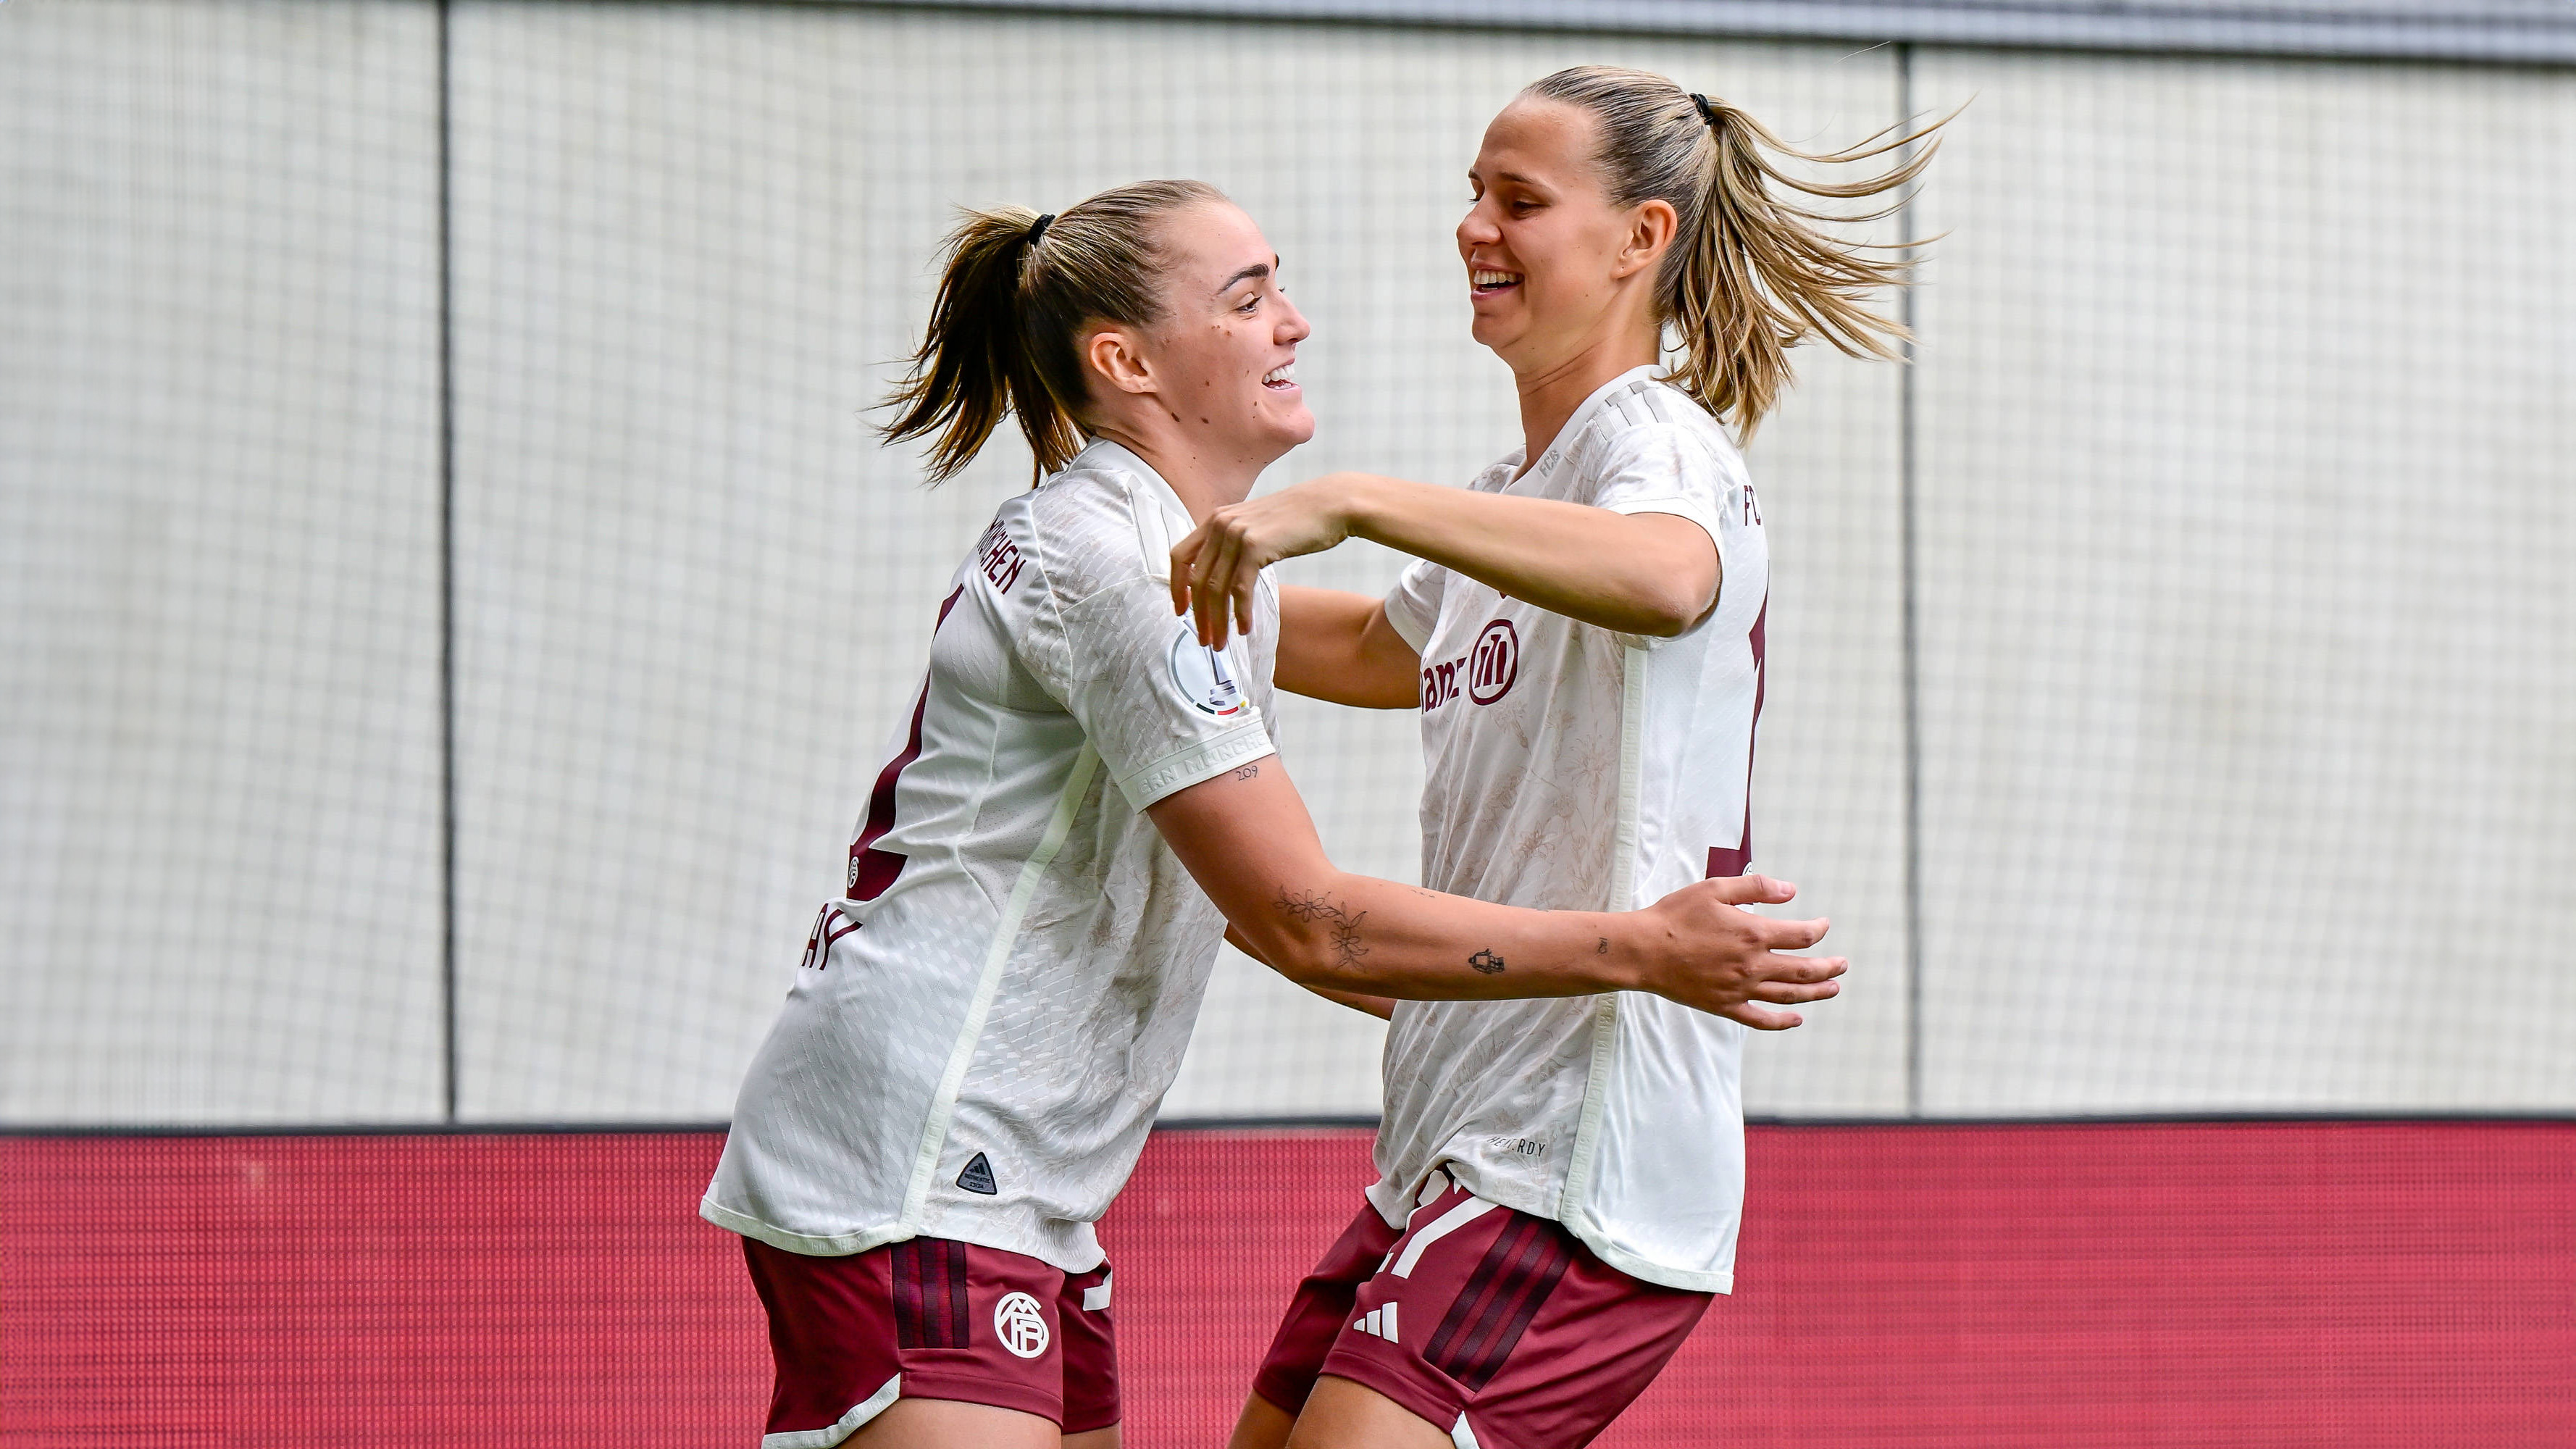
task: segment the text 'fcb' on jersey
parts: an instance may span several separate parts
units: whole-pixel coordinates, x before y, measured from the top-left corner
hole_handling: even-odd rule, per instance
[[[936,605],[928,676],[896,726],[846,858],[845,893],[820,907],[787,1002],[746,1076],[724,1154],[700,1210],[710,1221],[789,1251],[833,1256],[924,1235],[1000,1248],[1081,1273],[1102,1261],[1091,1227],[1128,1176],[1184,1050],[1224,923],[1142,811],[1157,800],[1274,751],[1269,722],[1276,595],[1263,580],[1256,628],[1221,651],[1206,650],[1168,602],[1168,553],[1192,522],[1167,484],[1127,449],[1098,441],[1038,488],[1003,505]]]

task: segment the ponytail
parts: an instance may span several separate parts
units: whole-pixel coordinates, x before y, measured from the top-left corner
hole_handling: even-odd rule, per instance
[[[945,481],[974,458],[1006,413],[1015,414],[1043,473],[1057,468],[1076,451],[1075,421],[1044,387],[1021,340],[1018,297],[1038,214],[1023,207],[969,212],[946,240],[947,258],[923,342],[913,356],[911,369],[888,403],[905,411],[879,431],[889,442],[936,434],[929,465],[932,482]]]
[[[1902,361],[1911,334],[1901,323],[1863,304],[1870,292],[1907,283],[1913,259],[1870,255],[1904,250],[1913,244],[1876,245],[1839,240],[1825,227],[1882,220],[1902,208],[1902,195],[1880,208],[1851,216],[1810,208],[1784,194],[1850,201],[1897,191],[1920,176],[1937,150],[1937,141],[1885,171],[1848,183],[1812,182],[1787,174],[1773,157],[1824,165],[1849,164],[1895,153],[1937,130],[1948,118],[1910,131],[1901,124],[1842,151],[1811,153],[1788,146],[1745,112],[1721,100],[1687,93],[1661,75],[1610,67],[1580,67],[1556,73],[1528,87],[1525,94],[1580,106],[1601,124],[1600,162],[1613,202],[1624,207],[1659,198],[1674,207],[1680,226],[1658,276],[1659,318],[1677,333],[1683,358],[1668,380],[1749,441],[1793,377],[1787,349],[1819,337],[1846,354]]]
[[[945,241],[943,271],[924,338],[885,405],[902,411],[878,431],[890,443],[934,435],[929,480],[942,483],[974,459],[1006,413],[1016,415],[1041,477],[1062,467],[1081,449],[1090,391],[1077,345],[1084,330],[1105,324],[1147,326],[1161,320],[1159,224],[1168,213],[1188,205],[1225,199],[1216,189],[1195,181],[1152,181],[1100,193],[1048,218],[1020,206],[969,212]]]

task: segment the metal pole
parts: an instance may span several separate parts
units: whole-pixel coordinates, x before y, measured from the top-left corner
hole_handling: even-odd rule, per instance
[[[455,378],[452,317],[453,287],[451,189],[450,0],[438,0],[436,7],[436,140],[439,525],[439,663],[441,886],[442,897],[441,1006],[442,1119],[452,1124],[458,1119],[457,754],[455,642],[454,459]]]
[[[1923,985],[1924,963],[1921,852],[1921,796],[1920,657],[1918,626],[1918,519],[1917,346],[1909,336],[1900,373],[1899,457],[1904,779],[1903,839],[1903,880],[1906,935],[1906,1111],[1909,1118],[1923,1115]],[[1894,47],[1899,124],[1909,126],[1916,113],[1912,80],[1913,45],[1900,43]],[[1901,238],[1910,242],[1916,234],[1915,192],[1911,188],[1895,218]],[[1920,324],[1913,286],[1899,289],[1899,318],[1911,332]],[[1909,247],[1904,255],[1910,262],[1918,254]],[[1903,153],[1910,161],[1915,149],[1909,144]]]

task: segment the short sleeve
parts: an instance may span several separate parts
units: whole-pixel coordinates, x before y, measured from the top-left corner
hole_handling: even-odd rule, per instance
[[[1076,719],[1132,807],[1139,811],[1182,789],[1276,752],[1249,687],[1250,649],[1240,635],[1222,652],[1201,646],[1189,619],[1172,614],[1167,587],[1161,580],[1141,577],[1107,587],[1058,611],[1050,649],[1023,651],[1023,662]]]
[[[1419,654],[1424,652],[1437,625],[1447,573],[1444,567],[1425,560],[1416,560],[1405,569],[1383,603],[1391,626]]]
[[[1699,525],[1722,551],[1725,545],[1724,503],[1735,482],[1725,460],[1717,456],[1707,442],[1681,426],[1667,424],[1637,428],[1620,436],[1606,451],[1593,474],[1598,480],[1588,503],[1620,514],[1665,513],[1685,518]]]

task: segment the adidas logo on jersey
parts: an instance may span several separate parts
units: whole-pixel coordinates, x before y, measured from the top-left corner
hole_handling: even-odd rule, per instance
[[[1398,1342],[1398,1304],[1391,1302],[1377,1309],[1372,1310],[1351,1325],[1354,1330],[1376,1336],[1391,1342]]]
[[[957,1186],[965,1191],[985,1195],[995,1195],[998,1191],[997,1183],[986,1155],[979,1151],[968,1162],[955,1180]]]

